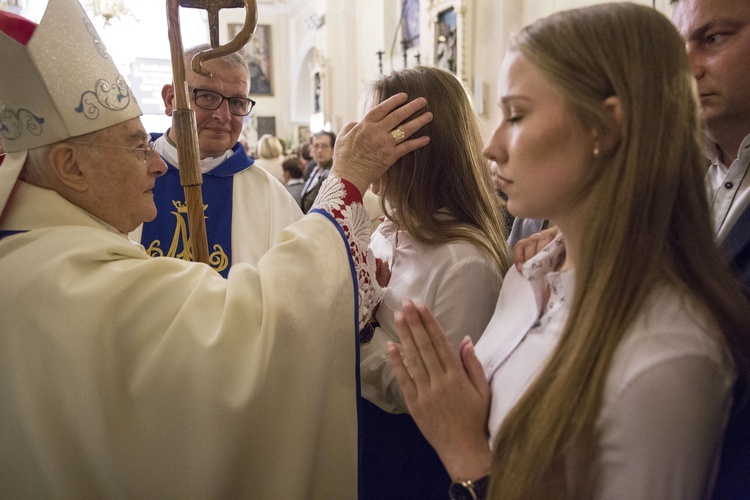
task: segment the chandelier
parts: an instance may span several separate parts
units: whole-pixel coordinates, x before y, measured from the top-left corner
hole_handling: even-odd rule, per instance
[[[102,19],[104,26],[108,26],[114,21],[120,21],[126,18],[135,18],[131,10],[125,5],[126,0],[83,0],[83,5],[86,9],[93,17]]]

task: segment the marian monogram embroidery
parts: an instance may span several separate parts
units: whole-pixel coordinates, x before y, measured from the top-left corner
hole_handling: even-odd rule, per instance
[[[176,222],[172,240],[166,254],[167,257],[179,258],[185,260],[192,260],[192,251],[191,240],[188,236],[187,215],[187,206],[181,202],[176,200],[171,200],[176,211],[169,212],[176,217]],[[229,266],[229,259],[223,248],[218,244],[213,244],[213,250],[209,256],[209,265],[218,272],[224,271]],[[153,240],[146,250],[149,255],[156,257],[161,257],[165,256],[160,240]],[[205,213],[207,205],[203,207]]]

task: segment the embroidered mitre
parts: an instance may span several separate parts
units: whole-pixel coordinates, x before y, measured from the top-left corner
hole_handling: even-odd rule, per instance
[[[25,45],[0,30],[0,58],[4,69],[0,74],[0,139],[7,152],[17,152],[47,145],[69,138],[103,129],[142,115],[142,113],[125,80],[120,74],[88,17],[77,0],[49,0],[44,16]]]

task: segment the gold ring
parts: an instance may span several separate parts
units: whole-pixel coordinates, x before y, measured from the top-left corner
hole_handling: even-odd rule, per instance
[[[392,130],[390,133],[394,140],[397,145],[405,140],[405,133],[403,129],[399,127],[399,128]]]

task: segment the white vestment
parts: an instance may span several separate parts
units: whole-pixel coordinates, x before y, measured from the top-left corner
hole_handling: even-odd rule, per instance
[[[255,266],[235,264],[226,280],[207,266],[170,258],[151,258],[138,246],[55,193],[19,181],[0,222],[0,245],[0,498],[319,498],[357,498],[356,340],[358,329],[355,304],[357,290],[348,244],[339,225],[323,214],[313,212],[281,232],[280,243],[266,253]],[[369,227],[363,211],[347,230],[367,234]],[[304,266],[304,280],[298,280],[300,266]]]

